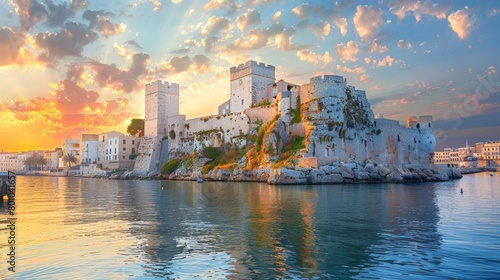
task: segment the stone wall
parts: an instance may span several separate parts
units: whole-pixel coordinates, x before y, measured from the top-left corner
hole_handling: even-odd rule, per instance
[[[244,113],[249,117],[251,122],[260,121],[264,122],[265,123],[271,121],[277,114],[277,108],[269,105],[267,106],[247,109]]]
[[[156,171],[160,168],[159,164],[159,160],[161,152],[161,142],[162,138],[159,136],[146,136],[141,139],[138,150],[139,155],[135,158],[135,164],[133,170],[136,171]]]
[[[81,164],[80,167],[80,171],[79,175],[84,176],[91,176],[103,174],[105,173],[105,171],[99,168],[97,164]]]

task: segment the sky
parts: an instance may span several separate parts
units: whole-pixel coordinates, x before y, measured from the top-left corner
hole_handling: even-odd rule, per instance
[[[151,0],[117,1],[1,0],[0,13],[0,151],[18,151],[34,149],[53,149],[62,145],[67,138],[79,138],[82,133],[100,133],[114,130],[125,132],[131,118],[144,118],[144,85],[155,80],[163,80],[180,84],[180,112],[190,118],[216,114],[218,105],[229,99],[229,67],[253,60],[276,66],[276,80],[283,79],[295,84],[306,84],[312,76],[331,74],[345,76],[349,84],[366,91],[375,114],[404,123],[408,116],[433,115],[437,150],[447,147],[459,147],[481,141],[500,140],[500,100],[499,51],[500,1],[336,1],[234,0]]]

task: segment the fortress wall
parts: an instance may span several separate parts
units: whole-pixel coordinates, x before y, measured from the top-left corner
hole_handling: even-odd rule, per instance
[[[247,109],[244,113],[249,117],[251,122],[253,122],[259,120],[265,123],[271,121],[277,114],[278,113],[276,108],[269,105],[269,106],[260,107]]]
[[[145,93],[148,94],[156,92],[163,92],[169,94],[174,94],[179,95],[179,84],[174,83],[170,83],[166,81],[157,80],[157,81],[152,82],[145,85]]]
[[[137,156],[135,160],[135,164],[133,170],[136,171],[146,171],[159,170],[159,159],[161,147],[161,136],[144,136],[140,141],[138,150],[139,156]]]
[[[314,77],[310,79],[312,98],[318,98],[331,96],[342,97],[346,98],[345,88],[347,87],[346,81],[343,77],[334,75],[326,75]]]

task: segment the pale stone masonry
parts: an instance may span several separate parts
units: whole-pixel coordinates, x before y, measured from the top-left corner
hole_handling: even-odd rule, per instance
[[[140,155],[136,160],[135,170],[148,171],[159,171],[164,162],[158,160],[161,149],[168,149],[169,157],[191,154],[207,146],[219,147],[227,143],[236,144],[242,147],[246,145],[246,138],[255,123],[271,121],[278,113],[283,124],[283,136],[305,136],[306,149],[299,164],[319,167],[334,162],[344,162],[354,159],[360,161],[368,159],[385,164],[404,166],[427,166],[432,163],[432,156],[436,143],[432,130],[432,116],[409,117],[405,128],[396,121],[379,118],[375,118],[365,92],[347,84],[346,79],[341,76],[331,75],[312,77],[308,83],[298,86],[282,80],[275,82],[275,67],[254,61],[249,62],[230,68],[230,99],[218,107],[218,115],[189,119],[179,113],[179,84],[158,81],[145,85],[145,126],[146,136],[142,140],[139,150]],[[298,106],[305,117],[297,123],[291,123],[292,119],[291,110],[297,110]],[[270,138],[264,143],[279,147],[278,139]],[[262,105],[266,99],[270,105]]]

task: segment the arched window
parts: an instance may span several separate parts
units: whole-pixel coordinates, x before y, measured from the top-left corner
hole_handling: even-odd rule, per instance
[[[417,123],[416,128],[419,129],[420,129],[420,125],[421,124]]]

